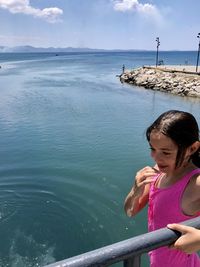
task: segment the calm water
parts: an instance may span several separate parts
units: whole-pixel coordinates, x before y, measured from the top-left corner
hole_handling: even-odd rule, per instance
[[[155,52],[138,52],[136,53],[118,53],[60,54],[56,56],[52,54],[0,54],[0,129],[0,263],[1,267],[30,267],[41,266],[141,234],[147,232],[146,217],[146,209],[134,218],[127,218],[123,210],[123,201],[133,182],[134,173],[140,168],[147,164],[152,164],[144,134],[145,129],[160,113],[170,109],[179,109],[192,112],[200,124],[200,100],[191,98],[185,98],[152,91],[120,83],[116,75],[121,73],[123,63],[128,68],[155,63]],[[196,60],[196,52],[162,52],[161,57],[166,64],[195,64]]]

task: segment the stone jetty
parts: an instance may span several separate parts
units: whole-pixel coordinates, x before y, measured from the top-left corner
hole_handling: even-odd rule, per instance
[[[131,70],[130,71],[126,70],[120,76],[120,81],[129,83],[137,86],[141,86],[145,88],[174,94],[182,96],[187,96],[196,97],[200,98],[200,73],[195,73],[195,66],[161,66],[157,67],[149,66],[144,66],[139,68]]]

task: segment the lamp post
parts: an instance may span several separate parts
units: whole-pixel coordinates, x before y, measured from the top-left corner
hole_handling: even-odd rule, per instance
[[[160,44],[159,37],[156,38],[157,46],[156,59],[156,68],[158,64],[158,51]]]
[[[199,60],[200,46],[200,41],[199,39],[198,49],[197,58],[196,69],[196,73],[198,70],[198,64]],[[197,38],[200,38],[200,33],[198,33]]]

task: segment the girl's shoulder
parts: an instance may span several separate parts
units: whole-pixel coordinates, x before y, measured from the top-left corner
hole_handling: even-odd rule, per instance
[[[199,195],[200,189],[200,169],[195,169],[191,176],[190,182],[189,182],[188,186],[194,194],[195,196],[195,192],[199,197],[200,199],[200,193]]]
[[[197,168],[193,169],[188,172],[183,176],[181,180],[183,181],[184,179],[186,183],[187,184],[193,180],[196,180],[198,178],[199,180],[200,174],[200,168]]]
[[[200,168],[196,168],[198,169],[194,169],[191,173],[191,178],[197,180],[199,180],[200,178]]]
[[[190,206],[190,209],[193,209],[188,213],[187,211],[186,214],[196,214],[200,215],[200,180],[200,170],[199,168],[199,172],[195,172],[195,174],[193,174],[185,191],[184,194],[186,198],[187,200],[188,198],[189,203],[193,205]]]
[[[200,170],[199,173],[195,174],[194,177],[194,178],[196,181],[197,186],[199,186],[200,188]]]
[[[200,168],[196,169],[195,169],[190,172],[189,175],[191,179],[189,180],[193,181],[191,180],[196,181],[196,183],[200,184]]]

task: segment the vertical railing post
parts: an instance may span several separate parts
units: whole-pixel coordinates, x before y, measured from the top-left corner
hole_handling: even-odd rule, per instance
[[[140,267],[141,261],[141,255],[140,255],[133,257],[126,260],[124,260],[124,265],[122,266],[127,267]]]

